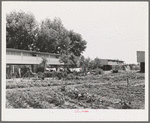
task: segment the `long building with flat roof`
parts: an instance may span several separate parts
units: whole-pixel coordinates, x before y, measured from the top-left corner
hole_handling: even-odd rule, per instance
[[[107,70],[116,69],[118,68],[118,70],[120,66],[124,65],[124,61],[120,60],[108,59],[100,59],[101,61],[102,66],[103,64],[103,70]]]
[[[101,60],[101,64],[104,65],[123,65],[124,63],[124,61],[120,60],[106,59],[99,59]]]
[[[7,48],[6,51],[6,64],[40,64],[42,60],[42,57],[44,57],[48,60],[47,64],[52,65],[63,65],[63,64],[62,62],[61,64],[59,60],[60,54],[47,53],[43,52],[38,52],[25,50],[13,49]]]
[[[23,50],[16,49],[6,48],[6,78],[10,78],[12,77],[12,73],[16,73],[15,72],[19,73],[19,75],[20,77],[23,70],[24,72],[24,69],[20,67],[22,66],[29,65],[32,67],[33,72],[37,72],[37,66],[41,63],[43,59],[42,59],[43,57],[47,59],[47,64],[51,66],[60,66],[65,64],[63,62],[62,64],[59,60],[60,54],[47,53],[43,52],[37,52],[33,51]]]

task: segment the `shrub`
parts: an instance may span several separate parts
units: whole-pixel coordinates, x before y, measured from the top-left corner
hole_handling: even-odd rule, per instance
[[[10,103],[14,108],[27,108],[28,106],[26,105],[28,105],[25,100],[25,98],[22,92],[18,91],[19,92],[14,92],[8,93],[7,91],[6,97]]]
[[[6,84],[6,89],[10,89],[17,88],[17,85],[11,84]]]
[[[11,91],[7,91],[6,96],[6,98],[13,108],[39,108],[37,109],[46,108],[51,108],[51,104],[59,105],[63,105],[65,101],[64,96],[63,94],[57,92],[51,91],[40,91],[42,92],[29,90],[27,91],[25,90],[23,91],[18,90],[13,92]]]
[[[64,85],[60,87],[61,92],[62,91],[65,91],[66,89]]]
[[[73,75],[77,76],[78,74],[78,72],[77,71],[73,71]]]
[[[57,72],[55,70],[54,72],[53,70],[52,75],[53,78],[57,76]]]
[[[90,73],[93,73],[94,75],[103,74],[103,70],[101,68],[97,68]]]
[[[59,80],[62,78],[62,73],[60,72],[58,72],[56,76],[57,76]]]
[[[67,77],[67,72],[65,71],[63,72],[62,73],[62,77],[65,78]]]
[[[56,92],[50,91],[50,96],[48,93],[44,98],[44,100],[48,101],[47,102],[55,104],[57,106],[59,105],[63,105],[65,101],[64,96],[64,95]]]
[[[103,74],[104,73],[102,69],[99,69],[99,74]]]
[[[66,78],[66,79],[71,80],[75,78],[73,74],[68,74]]]

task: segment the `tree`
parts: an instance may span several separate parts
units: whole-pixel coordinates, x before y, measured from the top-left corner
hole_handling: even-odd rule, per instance
[[[94,59],[94,68],[98,68],[102,67],[101,62],[101,61],[98,57]]]
[[[12,48],[19,49],[36,51],[41,52],[46,52],[50,53],[61,54],[62,56],[60,60],[66,64],[75,65],[77,64],[77,59],[83,52],[86,48],[87,41],[83,40],[81,34],[77,33],[73,31],[69,31],[64,27],[60,18],[56,18],[52,21],[48,18],[44,20],[39,24],[38,25],[32,13],[16,12],[12,12],[9,14],[7,14],[7,19],[6,17],[7,23],[6,27],[7,41],[7,48]],[[68,59],[67,61],[65,60]]]
[[[87,68],[86,59],[85,60],[84,56],[81,56],[80,58],[79,65],[82,69],[82,70],[85,74],[87,72]]]
[[[82,63],[81,64],[82,59],[84,61],[83,55],[82,57],[81,55],[84,50],[85,50],[87,42],[86,44],[86,41],[82,40],[82,36],[79,34],[72,31],[70,31],[68,36],[63,40],[61,41],[59,46],[61,47],[61,53],[65,54],[65,58],[62,57],[61,60],[63,61],[67,61],[64,59],[68,59],[68,62],[64,62],[66,65],[66,63],[71,65],[74,66],[79,66],[77,65],[78,63],[78,59],[79,61],[80,62],[79,65],[80,63],[79,67],[80,66],[82,66],[83,68],[84,64],[83,62],[83,66],[81,65]],[[81,59],[79,60],[79,58],[80,56]],[[85,70],[85,67],[84,68]]]
[[[70,52],[73,52],[75,54],[73,55],[80,56],[82,53],[86,48],[86,46],[87,42],[81,38],[83,37],[78,33],[76,33],[71,30],[69,33],[69,37],[71,41],[70,46],[70,50],[69,48]]]
[[[65,28],[62,23],[60,19],[59,18],[55,18],[52,22],[51,20],[47,18],[48,19],[43,20],[41,24],[40,25],[40,29],[38,37],[38,42],[37,40],[36,47],[40,48],[39,49],[39,51],[43,52],[56,53],[66,53],[63,51],[66,51],[68,47],[69,43],[68,30],[66,29]]]
[[[84,56],[81,56],[79,60],[79,67],[83,67],[85,64],[85,60]]]
[[[91,60],[89,63],[89,69],[94,69],[94,60]]]
[[[62,54],[60,58],[60,62],[63,62],[65,66],[66,69],[69,70],[69,67],[73,67],[77,66],[78,57],[73,54],[73,53],[69,54],[68,55],[66,54]]]
[[[89,57],[85,59],[85,65],[88,70],[91,70],[90,65],[91,59]]]
[[[34,15],[31,13],[25,13],[21,11],[22,12],[11,12],[11,13],[6,15],[6,22],[7,20],[6,27],[6,38],[7,48],[12,48],[19,49],[30,50],[30,45],[32,45],[35,39],[35,34],[34,30],[35,31],[37,27],[37,23],[36,23]]]

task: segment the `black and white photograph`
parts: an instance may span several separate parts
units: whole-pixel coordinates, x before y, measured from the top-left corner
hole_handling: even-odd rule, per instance
[[[108,2],[104,1],[18,1],[3,1],[2,4],[2,87],[2,117],[4,121],[24,121],[28,120],[35,121],[89,121],[135,121],[144,121],[148,120],[148,33],[148,2],[144,1],[121,2],[117,1]]]

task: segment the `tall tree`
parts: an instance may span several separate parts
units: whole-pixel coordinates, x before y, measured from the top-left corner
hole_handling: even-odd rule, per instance
[[[89,57],[87,59],[86,57],[84,61],[86,68],[90,69],[90,64],[91,60]]]
[[[79,60],[79,65],[82,69],[82,71],[86,73],[87,69],[87,66],[86,65],[84,56],[82,55]]]
[[[61,41],[59,46],[61,47],[61,53],[66,54],[60,59],[65,62],[63,63],[66,63],[66,61],[63,57],[66,56],[64,57],[69,59],[68,60],[67,64],[69,64],[73,66],[78,66],[78,64],[78,59],[80,63],[79,63],[80,65],[79,66],[82,66],[83,68],[84,64],[84,59],[82,55],[81,57],[82,52],[85,50],[87,42],[86,44],[86,41],[82,40],[82,39],[81,35],[72,31],[69,31],[69,35],[63,40]],[[82,64],[81,61],[83,62],[83,66],[80,64]]]
[[[48,19],[43,20],[40,26],[40,29],[37,44],[36,42],[36,46],[40,49],[40,51],[44,52],[57,53],[65,53],[68,48],[69,43],[70,39],[69,40],[68,33],[69,33],[67,29],[66,30],[62,23],[60,19],[59,18],[55,18],[52,22],[51,20],[47,18]]]
[[[98,57],[94,59],[94,68],[98,68],[102,67],[101,61]]]
[[[69,31],[64,27],[60,18],[56,18],[52,21],[48,18],[44,20],[39,24],[38,25],[32,13],[16,12],[11,12],[9,15],[8,13],[6,18],[7,20],[6,30],[7,32],[7,48],[13,48],[20,49],[37,51],[42,52],[47,52],[51,53],[62,54],[62,58],[61,59],[65,64],[76,65],[77,61],[77,59],[83,52],[86,48],[87,41],[83,40],[81,35],[80,34],[73,31]],[[65,60],[68,59],[67,61]]]
[[[87,42],[81,38],[83,37],[78,33],[76,33],[72,31],[70,31],[69,36],[71,41],[70,46],[70,52],[73,52],[76,56],[80,56],[86,48],[86,46]]]
[[[33,14],[31,13],[27,13],[20,11],[22,12],[11,12],[11,13],[6,15],[6,19],[7,23],[6,24],[6,38],[7,48],[11,48],[20,49],[28,50],[30,49],[30,45],[32,45],[35,39],[35,33],[34,31],[36,30],[37,24],[35,20],[35,18]]]

